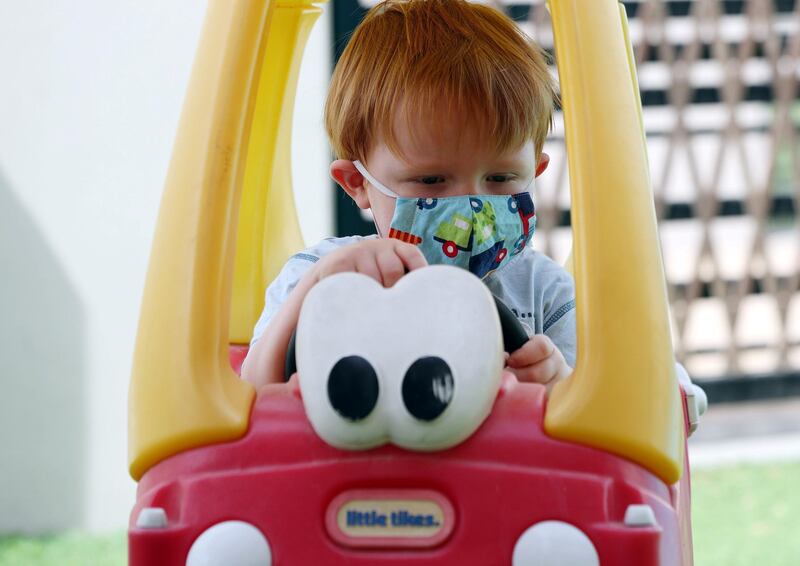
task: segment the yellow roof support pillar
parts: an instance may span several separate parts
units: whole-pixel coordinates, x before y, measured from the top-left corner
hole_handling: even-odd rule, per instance
[[[266,234],[281,233],[276,248],[282,254],[298,232],[293,215],[277,214],[278,221],[265,228],[264,208],[275,202],[282,211],[293,208],[286,167],[273,169],[274,159],[288,160],[288,147],[278,148],[278,142],[288,139],[294,90],[296,71],[308,29],[320,10],[306,2],[290,2],[210,0],[209,6],[180,122],[159,215],[144,293],[129,396],[129,459],[131,475],[137,480],[156,462],[189,448],[239,438],[247,429],[254,388],[234,375],[228,360],[229,327],[239,206],[244,183],[248,197],[243,248],[257,250],[258,294],[263,293],[264,266],[276,263],[260,249]],[[259,198],[263,210],[254,213],[250,208]],[[285,184],[271,191],[277,179]]]
[[[573,376],[553,388],[545,418],[545,430],[553,437],[593,446],[632,459],[671,484],[679,479],[683,468],[683,418],[679,390],[674,372],[665,283],[651,189],[638,88],[624,9],[616,0],[549,0],[553,23],[565,121],[571,185],[573,238],[573,264],[576,283],[578,359]]]
[[[320,8],[305,0],[284,0],[278,1],[271,19],[271,31],[267,37],[266,52],[258,81],[258,96],[252,119],[246,158],[247,162],[238,231],[230,337],[230,343],[249,344],[253,328],[263,308],[264,290],[277,275],[289,256],[304,248],[296,211],[291,175],[291,139],[296,88],[303,49],[313,25],[321,12]]]

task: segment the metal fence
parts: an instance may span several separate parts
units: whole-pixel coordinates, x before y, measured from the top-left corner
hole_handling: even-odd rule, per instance
[[[670,298],[676,354],[694,376],[713,388],[712,398],[728,399],[800,393],[800,160],[797,139],[800,115],[800,0],[642,0],[625,2],[638,70],[652,177]],[[550,170],[538,180],[536,191],[538,224],[534,246],[558,260],[565,260],[572,242],[569,224],[569,181],[563,138],[563,122],[560,115],[544,149],[552,158]],[[510,2],[499,5],[534,39],[552,54],[553,42],[548,13],[542,0],[521,4]],[[364,10],[355,0],[335,0],[334,11],[337,57]],[[336,206],[339,233],[367,233],[372,226],[343,200]]]

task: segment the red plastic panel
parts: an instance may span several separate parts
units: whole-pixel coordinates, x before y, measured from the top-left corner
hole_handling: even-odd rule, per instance
[[[233,344],[229,344],[229,359],[232,368],[237,375],[241,376],[241,370],[242,364],[249,350],[249,345]]]
[[[638,465],[595,449],[554,440],[543,434],[544,389],[540,386],[506,382],[488,419],[470,439],[452,449],[435,453],[416,453],[389,446],[362,452],[345,452],[328,446],[315,435],[305,415],[296,384],[270,386],[263,390],[253,409],[250,431],[241,440],[193,450],[176,456],[152,468],[141,480],[129,534],[129,555],[132,566],[182,564],[195,538],[216,522],[237,519],[256,525],[270,542],[275,565],[320,564],[332,565],[409,564],[509,565],[516,539],[530,526],[544,520],[561,520],[577,526],[594,542],[602,564],[691,565],[691,541],[687,532],[687,485],[668,486]],[[338,544],[326,529],[326,513],[334,499],[351,490],[428,490],[444,497],[453,507],[453,531],[438,547],[416,549],[359,549]],[[657,527],[625,527],[623,520],[626,507],[634,503],[648,503],[658,519]],[[167,528],[159,530],[136,529],[134,521],[143,507],[164,507],[170,520]]]

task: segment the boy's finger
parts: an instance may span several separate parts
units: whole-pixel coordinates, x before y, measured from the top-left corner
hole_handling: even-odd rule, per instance
[[[384,250],[379,252],[376,258],[377,265],[381,274],[384,287],[392,287],[405,273],[405,269],[402,261],[394,251],[390,250]]]
[[[424,256],[417,246],[397,241],[395,248],[395,253],[399,256],[407,270],[410,271],[427,266],[427,262]]]
[[[551,340],[545,335],[534,335],[520,348],[511,354],[508,361],[509,367],[514,367],[518,368],[532,365],[553,355],[555,351],[555,346]]]
[[[383,282],[377,262],[374,255],[370,254],[361,254],[355,259],[356,272],[369,276],[381,284],[383,284]]]
[[[355,270],[355,264],[352,258],[340,253],[337,257],[332,255],[323,259],[319,264],[319,275],[320,279],[330,276],[337,273],[346,272]]]
[[[517,378],[520,382],[524,382],[545,384],[556,378],[558,367],[556,361],[551,357],[532,365],[519,368],[508,367],[508,370],[515,374]]]

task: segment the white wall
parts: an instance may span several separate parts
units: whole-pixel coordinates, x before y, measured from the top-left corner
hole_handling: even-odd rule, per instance
[[[0,9],[0,285],[0,531],[38,532],[83,527],[99,530],[124,528],[136,487],[127,474],[127,388],[140,301],[156,215],[180,110],[206,6],[197,0],[29,0],[25,2],[1,0]],[[330,28],[325,14],[312,35],[301,77],[294,143],[296,182],[306,215],[302,220],[307,242],[331,233],[330,184],[327,180],[328,149],[321,132],[321,108],[329,70]]]

